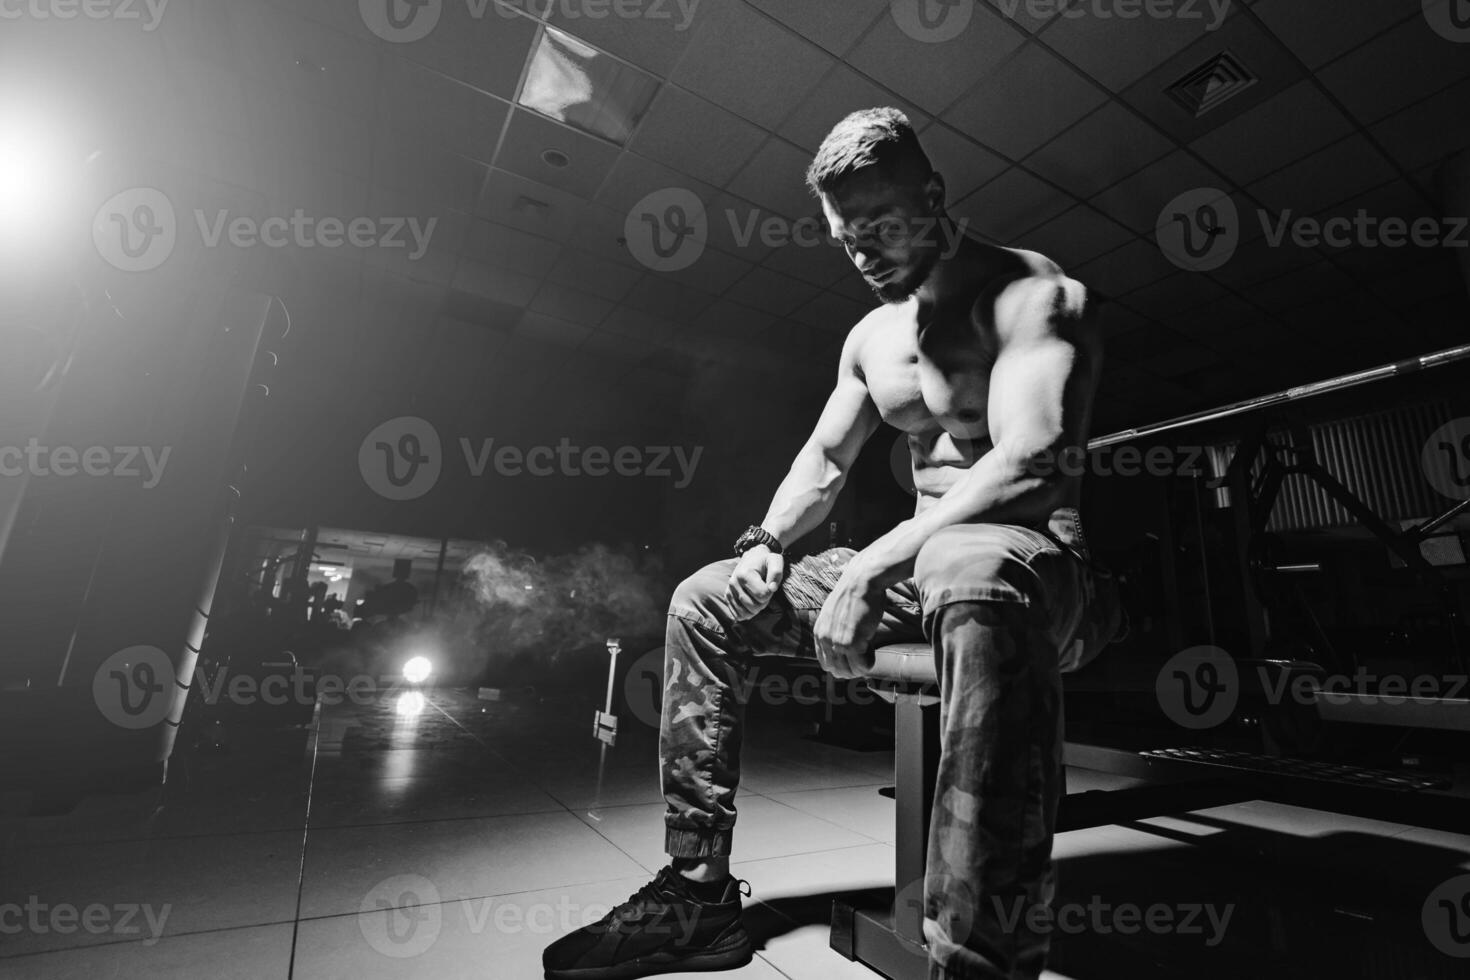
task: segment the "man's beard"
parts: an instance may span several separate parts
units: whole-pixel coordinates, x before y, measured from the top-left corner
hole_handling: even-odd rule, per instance
[[[880,285],[869,284],[877,298],[886,305],[901,305],[913,297],[929,278],[938,263],[938,255],[931,253],[926,253],[918,266],[905,276],[892,282]]]

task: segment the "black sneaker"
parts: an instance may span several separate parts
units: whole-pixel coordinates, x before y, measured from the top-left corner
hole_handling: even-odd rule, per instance
[[[671,867],[666,867],[649,883],[599,921],[560,938],[542,953],[546,980],[627,980],[671,972],[728,970],[748,964],[753,957],[753,945],[741,922],[741,895],[750,895],[748,883],[729,877],[715,902],[700,901],[693,893],[689,883]]]

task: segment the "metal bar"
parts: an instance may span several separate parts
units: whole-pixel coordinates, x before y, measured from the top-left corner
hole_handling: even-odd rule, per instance
[[[1410,536],[1416,539],[1423,539],[1459,515],[1470,507],[1470,497],[1439,516],[1414,528],[1409,532]]]
[[[1228,418],[1254,411],[1348,389],[1388,378],[1435,368],[1470,358],[1470,345],[1463,345],[1419,357],[1407,359],[1359,372],[1300,386],[1271,394],[1248,399],[1218,408],[1189,414],[1161,422],[1121,431],[1089,442],[1089,450],[1095,450],[1185,427]]]

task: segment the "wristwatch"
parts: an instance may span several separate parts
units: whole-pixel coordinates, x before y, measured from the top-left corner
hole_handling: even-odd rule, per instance
[[[751,525],[737,540],[734,547],[734,552],[737,557],[742,556],[752,548],[761,545],[766,545],[774,554],[782,554],[783,550],[781,541],[758,525]]]

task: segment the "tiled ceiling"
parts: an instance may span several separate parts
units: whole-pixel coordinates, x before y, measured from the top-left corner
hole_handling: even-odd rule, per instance
[[[349,415],[396,414],[402,400],[435,405],[464,427],[533,418],[541,425],[712,434],[677,408],[690,386],[737,376],[745,392],[808,390],[821,401],[844,333],[872,302],[839,250],[742,241],[742,221],[813,216],[801,171],[824,132],[847,111],[883,102],[908,109],[951,188],[951,208],[981,239],[1048,253],[1110,302],[1111,371],[1096,415],[1099,428],[1134,424],[1462,340],[1467,296],[1450,250],[1271,247],[1256,215],[1437,215],[1437,165],[1470,143],[1470,47],[1434,32],[1420,0],[1282,0],[1188,5],[1201,19],[1098,17],[1106,2],[977,1],[963,33],[940,44],[909,37],[887,0],[703,0],[699,4],[522,0],[468,15],[479,4],[445,0],[439,28],[412,44],[381,40],[348,0],[180,0],[158,30],[131,42],[149,58],[102,66],[148,91],[154,150],[207,186],[248,189],[261,209],[440,218],[429,254],[417,261],[371,251],[297,254],[285,294],[304,337],[282,364],[285,409],[349,426]],[[659,90],[623,146],[518,106],[531,54],[549,26],[654,78]],[[647,194],[670,186],[692,190],[710,214],[709,248],[692,268],[666,273],[645,268],[622,242],[628,210]],[[1226,191],[1243,217],[1238,253],[1218,269],[1185,272],[1160,252],[1154,229],[1165,204],[1196,187]],[[1197,118],[1164,93],[1181,75],[1225,50],[1258,79],[1236,98]],[[661,16],[613,16],[624,7]]]

